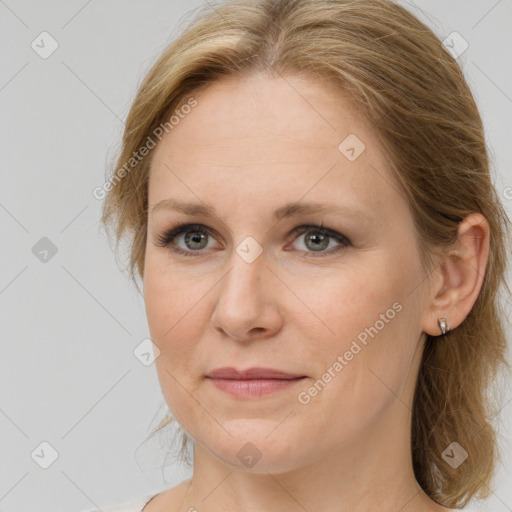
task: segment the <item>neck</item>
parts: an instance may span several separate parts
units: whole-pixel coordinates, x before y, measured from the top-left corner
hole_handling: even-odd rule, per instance
[[[291,470],[276,472],[265,470],[259,472],[244,470],[228,465],[198,444],[194,445],[194,467],[192,481],[181,507],[180,511],[222,512],[226,510],[260,512],[266,512],[270,509],[276,512],[293,510],[302,511],[322,510],[322,512],[395,512],[438,512],[448,510],[429,499],[418,484],[414,476],[410,448],[410,411],[397,399],[395,407],[402,410],[397,424],[397,410],[373,425],[371,429],[360,432],[355,440],[351,435],[350,441],[335,450],[329,449],[327,453],[313,452],[309,460],[302,464],[296,464]]]

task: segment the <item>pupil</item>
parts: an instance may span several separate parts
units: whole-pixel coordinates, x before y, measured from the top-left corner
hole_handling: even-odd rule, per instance
[[[314,244],[312,248],[316,251],[317,250],[323,249],[328,246],[328,243],[324,243],[329,240],[327,235],[320,234],[316,234],[309,237],[308,236],[308,240],[313,241]]]
[[[187,244],[187,246],[190,241],[192,241],[192,245],[195,244],[200,244],[202,239],[203,240],[207,237],[202,233],[195,232],[195,233],[190,232],[186,235],[185,240]],[[193,247],[196,248],[198,247]]]

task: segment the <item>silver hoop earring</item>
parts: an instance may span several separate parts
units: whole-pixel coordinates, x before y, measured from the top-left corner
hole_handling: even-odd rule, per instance
[[[438,318],[438,323],[442,333],[442,335],[444,335],[451,330],[450,329],[448,326],[446,318],[442,317]]]

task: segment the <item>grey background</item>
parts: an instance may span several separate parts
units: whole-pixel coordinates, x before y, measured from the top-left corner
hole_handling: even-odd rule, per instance
[[[154,417],[163,401],[154,365],[145,366],[132,352],[149,335],[142,298],[119,270],[105,235],[99,229],[100,202],[92,196],[92,189],[104,183],[106,166],[114,155],[121,136],[123,123],[138,85],[163,48],[180,33],[193,8],[203,5],[203,0],[183,1],[58,0],[51,2],[0,0],[0,132],[2,185],[0,189],[0,217],[2,236],[0,283],[1,341],[0,374],[0,510],[78,511],[121,502],[175,485],[190,475],[188,469],[174,464],[164,473],[160,467],[167,449],[156,441],[139,446],[156,422]],[[482,113],[492,157],[494,179],[510,213],[512,198],[510,123],[512,111],[512,0],[488,1],[477,0],[403,2],[443,39],[455,30],[470,44],[460,59]],[[497,512],[512,510],[512,401],[509,387],[496,420],[501,433],[504,462],[496,479],[494,493],[484,505],[472,504],[472,508]],[[30,45],[42,31],[48,31],[60,46],[52,55],[43,60]],[[32,251],[43,236],[51,240],[58,252],[44,264]],[[50,456],[49,448],[42,457],[40,444],[47,441],[58,453],[58,459],[46,470],[33,460]]]

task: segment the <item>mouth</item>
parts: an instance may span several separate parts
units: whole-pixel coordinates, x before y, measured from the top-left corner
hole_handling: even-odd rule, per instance
[[[304,375],[289,373],[278,369],[258,367],[253,367],[243,370],[239,370],[232,367],[222,367],[212,371],[206,375],[207,378],[230,379],[242,380],[255,379],[271,379],[290,380],[298,378],[305,377]]]
[[[206,378],[218,389],[232,396],[240,398],[255,398],[264,396],[291,388],[299,382],[306,378],[304,375],[294,374],[270,368],[250,368],[246,370],[240,370],[230,367],[223,367],[215,370],[206,375]]]

